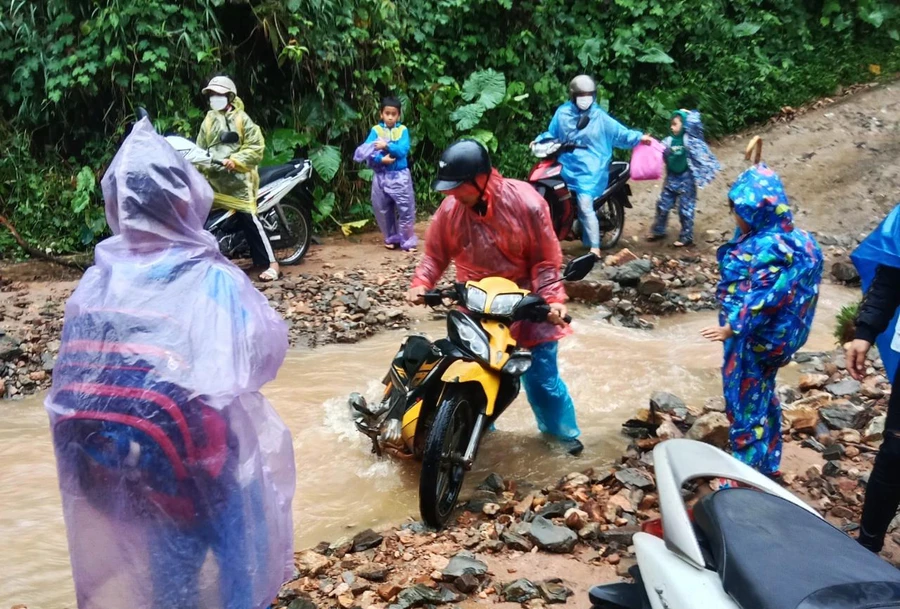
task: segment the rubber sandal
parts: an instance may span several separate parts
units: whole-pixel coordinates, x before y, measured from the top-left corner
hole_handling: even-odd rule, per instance
[[[688,241],[684,242],[680,241],[676,241],[673,245],[674,247],[679,248],[686,248],[691,247],[695,244],[694,243],[693,241]]]
[[[386,243],[384,245],[385,249],[389,250],[393,250],[392,251],[397,249],[397,245],[396,244],[392,244]]]
[[[665,237],[665,235],[650,235],[645,238],[646,242],[657,242],[663,240]]]
[[[280,272],[272,268],[268,268],[259,275],[259,280],[263,282],[271,282],[279,279],[281,276]]]

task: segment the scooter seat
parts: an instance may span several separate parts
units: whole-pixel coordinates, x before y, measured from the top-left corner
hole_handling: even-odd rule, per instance
[[[609,183],[610,185],[617,181],[623,174],[630,171],[630,164],[627,162],[614,162],[610,164],[609,173]]]
[[[694,508],[695,523],[704,537],[725,590],[742,609],[825,609],[900,608],[900,572],[826,521],[780,497],[748,488],[734,488],[720,491],[704,498]]]
[[[301,160],[295,160],[287,164],[262,167],[258,170],[260,187],[285,177],[289,177],[297,174],[302,170],[303,165]]]

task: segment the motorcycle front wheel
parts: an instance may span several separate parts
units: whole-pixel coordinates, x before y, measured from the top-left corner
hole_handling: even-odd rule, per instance
[[[278,241],[270,241],[279,264],[292,265],[299,263],[309,250],[312,236],[312,223],[310,211],[298,202],[293,201],[281,202],[280,209],[284,217],[277,217]],[[278,215],[278,205],[268,213]]]
[[[601,249],[609,249],[614,247],[620,239],[623,233],[625,217],[624,206],[617,196],[612,196],[594,209],[597,216],[601,233]]]
[[[464,391],[453,391],[440,405],[427,438],[423,458],[419,492],[420,512],[425,524],[436,529],[443,528],[456,505],[466,472],[462,460],[473,432],[476,418],[472,402]]]

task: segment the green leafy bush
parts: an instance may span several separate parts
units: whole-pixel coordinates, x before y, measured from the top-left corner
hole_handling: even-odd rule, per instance
[[[838,345],[842,345],[853,340],[854,336],[856,320],[859,312],[860,302],[856,302],[842,307],[837,316],[835,328],[833,335]]]
[[[0,158],[1,212],[20,221],[23,234],[40,246],[54,240],[63,249],[80,249],[102,234],[94,217],[103,212],[96,187],[78,217],[58,218],[88,186],[77,177],[84,166],[101,176],[138,104],[151,111],[160,130],[195,135],[205,110],[200,88],[211,75],[224,71],[234,77],[249,113],[267,134],[267,163],[283,162],[295,155],[311,156],[318,172],[315,219],[329,226],[368,219],[369,171],[348,161],[378,116],[378,100],[387,93],[400,95],[413,138],[413,172],[421,211],[431,210],[439,198],[427,189],[439,151],[460,135],[480,139],[491,149],[497,166],[509,176],[522,177],[532,162],[525,145],[545,128],[555,108],[566,96],[566,82],[581,71],[596,75],[603,104],[624,123],[659,133],[665,129],[667,116],[684,94],[695,94],[710,136],[722,135],[850,83],[873,78],[868,65],[878,64],[886,75],[900,66],[900,8],[894,0],[597,0],[241,0],[91,0],[10,1],[0,11]],[[0,252],[10,251],[0,235]]]

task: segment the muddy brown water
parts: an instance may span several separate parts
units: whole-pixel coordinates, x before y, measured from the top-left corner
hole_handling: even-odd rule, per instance
[[[617,328],[599,320],[590,308],[575,309],[575,335],[561,344],[561,369],[576,402],[586,450],[579,460],[564,455],[538,436],[528,404],[522,396],[498,421],[498,430],[485,438],[474,472],[468,478],[470,488],[491,472],[541,483],[551,482],[568,473],[614,460],[626,443],[619,433],[620,425],[657,390],[668,390],[697,405],[721,393],[719,374],[722,347],[701,341],[698,330],[716,321],[714,313],[692,314],[662,320],[654,332]],[[311,352],[290,353],[276,381],[264,390],[293,433],[298,477],[297,494],[294,503],[296,547],[301,548],[352,534],[359,529],[396,523],[417,515],[417,469],[414,464],[380,460],[370,453],[370,444],[354,429],[346,402],[349,392],[360,390],[372,398],[380,393],[380,380],[403,335],[395,331],[353,346],[331,346]],[[21,603],[32,609],[74,609],[75,604],[54,460],[41,396],[22,401],[0,403],[0,609]],[[853,290],[825,286],[812,336],[806,350],[832,349],[831,325],[840,307],[858,296]],[[423,321],[415,329],[436,338],[443,334],[443,322]],[[783,370],[784,381],[794,380],[796,368]]]

